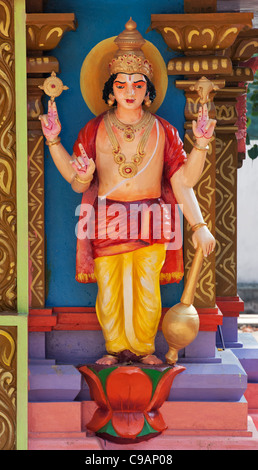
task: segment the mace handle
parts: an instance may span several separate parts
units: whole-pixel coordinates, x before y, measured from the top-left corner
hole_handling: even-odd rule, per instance
[[[190,269],[185,287],[180,301],[185,305],[189,305],[193,304],[196,288],[199,277],[200,271],[202,266],[203,258],[203,252],[202,247],[198,246],[195,253],[191,268]]]

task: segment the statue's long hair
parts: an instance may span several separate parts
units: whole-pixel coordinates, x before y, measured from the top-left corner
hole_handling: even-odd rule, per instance
[[[109,97],[110,93],[113,94],[113,84],[118,74],[112,74],[106,82],[104,86],[104,87],[102,95],[104,101],[108,104]],[[146,96],[149,92],[149,98],[151,102],[153,102],[156,96],[156,91],[155,87],[148,77],[145,74],[144,76],[146,80],[147,84]],[[115,99],[113,106],[116,106],[117,103]]]

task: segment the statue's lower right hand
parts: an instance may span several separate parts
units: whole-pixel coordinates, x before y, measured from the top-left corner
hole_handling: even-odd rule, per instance
[[[89,159],[84,149],[82,147],[81,150],[81,155],[77,157],[74,153],[71,161],[70,159],[70,162],[72,166],[81,180],[83,181],[83,180],[87,181],[92,179],[96,168],[95,164],[92,158]]]
[[[58,115],[56,104],[54,101],[49,100],[48,103],[48,114],[46,115],[40,115],[39,118],[40,119],[43,133],[47,140],[48,141],[52,141],[56,139],[60,133],[61,131],[61,126]]]

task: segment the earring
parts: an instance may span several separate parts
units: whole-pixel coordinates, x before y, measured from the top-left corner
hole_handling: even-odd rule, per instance
[[[152,103],[150,99],[149,100],[149,96],[148,96],[144,99],[144,103],[146,107],[150,107],[151,103]]]
[[[115,97],[110,93],[109,95],[109,99],[108,99],[107,103],[110,107],[113,106],[113,105],[115,101]]]

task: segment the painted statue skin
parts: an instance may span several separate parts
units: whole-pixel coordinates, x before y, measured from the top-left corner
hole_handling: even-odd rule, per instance
[[[97,132],[96,145],[96,163],[83,154],[78,157],[74,154],[70,156],[61,143],[49,147],[54,163],[61,174],[71,185],[74,191],[82,193],[88,189],[97,166],[99,184],[98,195],[102,196],[110,192],[122,179],[113,158],[111,144],[102,119]],[[184,216],[191,226],[204,222],[193,188],[198,181],[202,173],[206,156],[206,150],[198,150],[194,146],[186,162],[174,173],[170,180],[172,188],[178,204],[182,204]],[[165,140],[164,130],[159,122],[159,139],[154,157],[148,168],[131,181],[129,177],[126,182],[111,193],[108,198],[117,201],[133,201],[160,197],[161,191],[161,178],[163,162],[162,158]],[[127,124],[135,124],[141,119],[143,112],[142,104],[148,97],[146,80],[145,76],[139,73],[132,74],[118,73],[113,85],[113,98],[117,103],[115,114],[119,120]],[[192,127],[197,146],[206,147],[213,135],[216,120],[209,119],[206,104],[200,107],[197,121],[193,121]],[[60,133],[61,127],[55,102],[49,101],[48,114],[40,117],[44,135],[49,142],[54,141]],[[204,256],[208,256],[215,248],[215,239],[206,226],[203,226],[193,233],[193,241],[194,247],[201,246]],[[123,143],[123,154],[132,156],[145,129],[137,132],[133,143],[123,142],[123,131],[116,128],[115,132],[118,140]],[[145,162],[154,151],[157,141],[157,127],[153,126],[146,148]],[[140,361],[146,364],[159,364],[163,362],[153,354],[149,354]],[[97,361],[101,364],[110,365],[117,362],[117,358],[113,356],[105,356]]]

